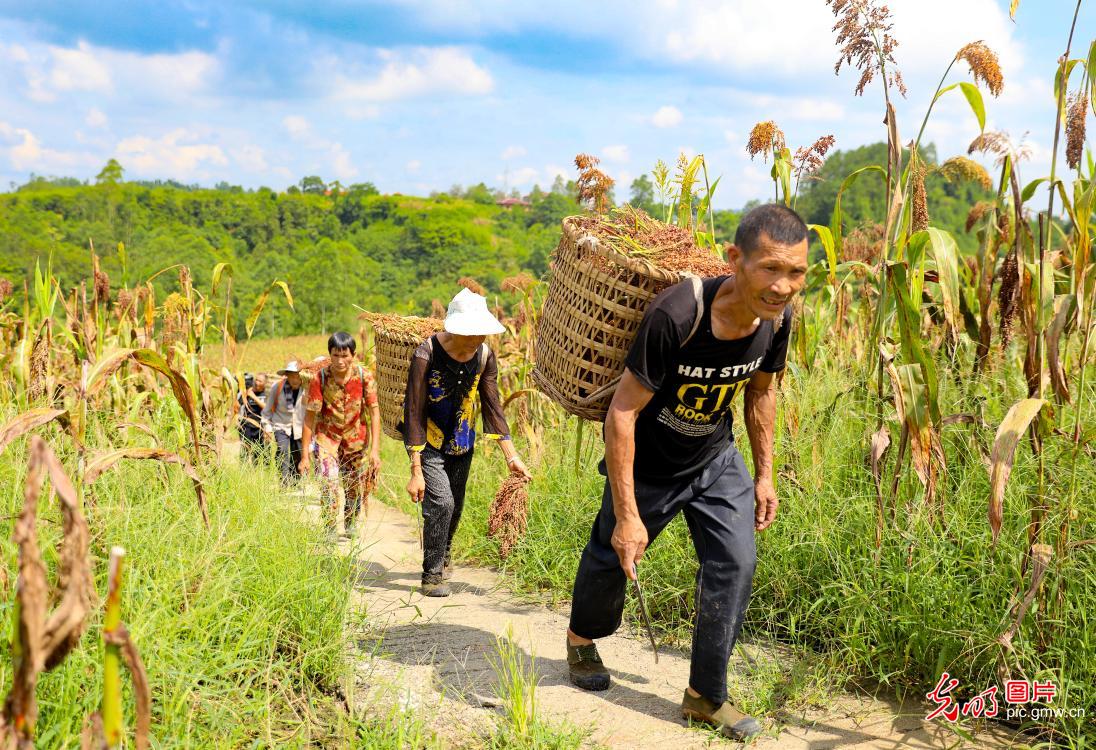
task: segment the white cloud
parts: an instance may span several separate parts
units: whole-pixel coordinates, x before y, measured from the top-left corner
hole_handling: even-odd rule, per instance
[[[515,3],[510,0],[400,0],[400,5],[414,14],[418,28],[451,31],[458,30],[482,36],[497,31],[513,37],[527,31],[578,37],[662,64],[704,65],[707,73],[760,73],[785,77],[830,73],[837,56],[832,29],[835,19],[823,0],[780,0],[779,4],[745,0],[658,0],[638,3],[633,0],[603,0],[595,7],[582,0],[557,0],[551,3]],[[1009,21],[1001,0],[888,0],[894,21],[894,35],[900,44],[895,53],[899,68],[907,74],[926,73],[938,77],[954,54],[964,44],[980,37],[999,53],[1007,69],[1021,61],[1020,47],[1014,40],[1017,26]],[[855,86],[856,74],[849,74],[848,90]]]
[[[771,112],[778,122],[788,120],[804,120],[809,122],[832,121],[842,120],[846,115],[846,108],[838,102],[831,99],[821,99],[794,95],[790,96],[776,97],[764,95],[754,97],[752,103],[754,107]]]
[[[570,168],[558,166],[559,165],[550,164],[544,167],[544,171],[549,181],[554,181],[557,176],[563,177],[564,181],[570,179],[572,175],[572,171]]]
[[[12,167],[17,171],[50,172],[77,167],[87,167],[97,162],[96,158],[88,153],[58,151],[44,147],[38,137],[28,129],[15,127],[4,121],[0,121],[0,152],[5,151]]]
[[[345,106],[343,110],[347,117],[353,120],[370,120],[378,118],[381,111],[378,106],[369,104],[363,104],[359,102],[350,102]]]
[[[355,177],[359,174],[359,170],[354,166],[351,155],[341,144],[337,142],[332,144],[330,148],[331,160],[331,168],[336,178],[343,181],[351,179]]]
[[[105,127],[109,121],[107,117],[100,109],[93,107],[87,111],[85,118],[86,124],[94,128],[98,128]]]
[[[341,143],[326,139],[314,132],[311,124],[305,117],[298,115],[288,115],[282,119],[282,125],[292,140],[322,159],[337,179],[343,181],[356,177],[359,173],[350,154]],[[308,167],[314,169],[319,167]]]
[[[652,123],[655,127],[662,128],[670,128],[679,125],[683,120],[683,115],[675,106],[667,105],[659,108],[651,118]]]
[[[200,173],[202,167],[209,165],[225,166],[228,160],[222,149],[214,144],[193,142],[197,137],[195,133],[180,127],[157,138],[140,135],[128,137],[119,142],[115,150],[116,158],[127,168],[143,174],[174,178],[189,178]]]
[[[831,30],[836,19],[822,0],[781,0],[778,12],[773,12],[773,4],[748,0],[689,0],[687,12],[682,5],[676,12],[645,6],[614,34],[619,44],[627,44],[654,60],[667,59],[685,65],[705,64],[713,71],[739,73],[759,73],[768,77],[817,76],[821,71],[828,74],[837,58],[835,35]],[[899,68],[909,81],[925,76],[927,85],[933,85],[954,55],[966,43],[981,38],[1000,55],[1007,79],[1011,69],[1020,74],[1023,52],[1014,38],[1016,26],[1010,22],[1002,4],[996,0],[892,0],[887,3],[893,15],[893,36],[900,43],[894,54]],[[850,94],[859,74],[842,69],[841,76]],[[957,66],[953,74],[966,75],[965,66]],[[621,17],[607,11],[606,15],[617,20]]]
[[[496,175],[496,180],[501,183],[507,184],[511,187],[516,186],[530,186],[538,181],[540,173],[536,168],[525,166],[502,174]]]
[[[132,64],[134,77],[149,86],[164,86],[181,95],[192,94],[205,88],[219,71],[220,64],[216,56],[196,51],[174,54],[157,54],[142,56],[123,53],[112,67],[128,67]]]
[[[0,136],[11,145],[7,150],[9,160],[16,170],[22,170],[30,168],[34,168],[41,155],[41,146],[36,136],[27,129],[16,128],[5,122],[0,121]]]
[[[283,126],[292,138],[298,139],[306,135],[310,132],[311,126],[307,119],[302,116],[296,115],[290,115],[283,118],[282,122]]]
[[[268,170],[268,166],[263,149],[255,145],[248,144],[231,151],[232,159],[246,171],[260,173]]]
[[[30,99],[40,102],[52,102],[82,92],[106,96],[123,95],[129,100],[185,100],[206,89],[221,67],[216,55],[197,51],[170,53],[144,54],[93,45],[80,40],[75,47],[33,44],[27,46],[13,45],[3,50],[7,58],[19,68]]]
[[[419,171],[421,169],[422,165],[421,161],[417,159],[413,159],[406,164],[407,171],[414,173]]]
[[[380,52],[384,67],[376,75],[360,78],[340,76],[336,79],[334,98],[350,101],[390,101],[434,94],[452,93],[466,95],[480,95],[490,93],[494,87],[494,80],[489,72],[474,61],[466,51],[452,47],[419,48],[404,56],[388,50]]]
[[[509,160],[525,156],[527,152],[524,147],[517,145],[510,145],[501,154],[501,158],[504,160]]]
[[[53,66],[48,75],[48,86],[57,91],[84,91],[103,92],[111,90],[112,76],[104,59],[86,42],[80,41],[76,48],[51,47],[50,52],[53,59]]]
[[[630,156],[628,145],[618,144],[603,147],[602,152],[603,159],[609,162],[624,163],[629,162]]]

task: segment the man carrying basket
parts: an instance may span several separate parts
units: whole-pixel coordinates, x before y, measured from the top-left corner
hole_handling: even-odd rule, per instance
[[[690,678],[682,703],[683,716],[716,726],[724,735],[741,740],[762,731],[759,723],[727,702],[727,666],[748,605],[756,559],[754,532],[766,529],[774,520],[778,504],[772,480],[776,393],[772,377],[785,366],[790,324],[790,300],[803,288],[807,266],[807,228],[794,211],[776,204],[757,207],[744,216],[727,255],[735,274],[701,281],[686,280],[664,291],[649,306],[626,360],[626,368],[605,418],[604,496],[576,575],[567,645],[570,678],[580,689],[605,690],[611,681],[592,639],[610,636],[621,624],[627,579],[634,579],[646,548],[678,513],[683,511],[699,559]],[[744,392],[744,419],[754,463],[753,479],[733,442],[731,406],[738,393]]]

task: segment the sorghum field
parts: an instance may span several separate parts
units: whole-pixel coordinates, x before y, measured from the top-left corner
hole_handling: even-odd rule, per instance
[[[733,698],[758,713],[819,695],[819,689],[873,684],[921,697],[948,671],[966,698],[1011,679],[1054,682],[1058,709],[1026,723],[1034,746],[1092,747],[1096,734],[1096,402],[1094,211],[1096,165],[1084,131],[1096,93],[1096,43],[1068,24],[1052,90],[1058,105],[1047,139],[1067,146],[1048,174],[1029,174],[1024,147],[985,124],[1004,81],[993,50],[975,39],[940,62],[941,79],[922,121],[898,122],[892,100],[904,92],[887,9],[868,0],[827,0],[837,22],[839,69],[857,95],[876,98],[887,158],[842,177],[828,224],[814,224],[808,289],[795,303],[789,367],[780,381],[776,460],[780,516],[759,541],[759,563],[745,637],[780,644],[796,655],[787,672],[755,676],[762,688]],[[253,338],[267,315],[293,315],[293,284],[272,277],[239,299],[231,262],[195,270],[183,264],[112,283],[105,264],[127,265],[126,247],[95,238],[79,282],[65,285],[46,251],[22,280],[0,282],[0,471],[5,490],[0,535],[4,633],[12,659],[0,660],[0,683],[8,694],[0,724],[6,746],[73,747],[81,735],[107,747],[420,746],[431,743],[412,717],[395,711],[387,721],[352,719],[345,709],[349,622],[370,616],[349,606],[351,569],[292,496],[278,492],[274,467],[243,471],[229,451],[244,371],[275,371],[287,358],[323,355],[325,336]],[[483,530],[501,475],[501,461],[479,461],[458,541],[458,556],[498,566],[529,594],[564,605],[600,492],[601,426],[571,418],[533,385],[535,337],[548,283],[524,272],[492,285],[488,295],[509,330],[492,342],[501,359],[500,387],[517,444],[533,470],[527,532],[505,556]],[[717,258],[724,241],[710,204],[717,186],[702,155],[653,170],[660,201],[642,220],[689,232],[696,248]],[[674,523],[644,560],[647,604],[663,639],[688,641],[696,560],[683,523]],[[758,122],[743,148],[772,171],[772,199],[794,207],[834,143],[829,135],[801,148],[787,142],[777,121]],[[941,97],[962,97],[970,105],[971,147],[938,163],[926,157],[921,137]],[[611,178],[582,154],[577,195],[590,220],[618,229],[637,219],[634,207],[610,205]],[[966,239],[936,224],[925,181],[975,186],[985,197],[967,206]],[[875,220],[854,227],[842,212],[842,195],[867,182],[885,199]],[[386,472],[403,471],[402,445],[385,440]],[[371,329],[361,322],[362,361],[372,365]],[[173,278],[170,295],[154,282]]]

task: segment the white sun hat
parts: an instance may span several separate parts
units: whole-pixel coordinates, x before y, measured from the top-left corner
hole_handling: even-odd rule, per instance
[[[284,368],[278,371],[278,374],[283,376],[292,373],[297,373],[301,372],[299,364],[297,360],[290,360]]]
[[[449,305],[443,328],[448,332],[457,335],[476,336],[484,336],[504,333],[505,328],[488,309],[486,298],[465,288],[455,296]]]

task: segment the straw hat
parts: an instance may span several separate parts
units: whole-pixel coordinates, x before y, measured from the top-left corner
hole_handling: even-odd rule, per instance
[[[291,373],[299,373],[301,370],[297,360],[292,360],[287,363],[286,367],[278,371],[278,375],[284,376]]]
[[[484,336],[504,333],[505,328],[489,310],[484,296],[475,293],[466,288],[460,291],[450,302],[444,324],[444,328],[447,332],[458,335],[475,336]]]

